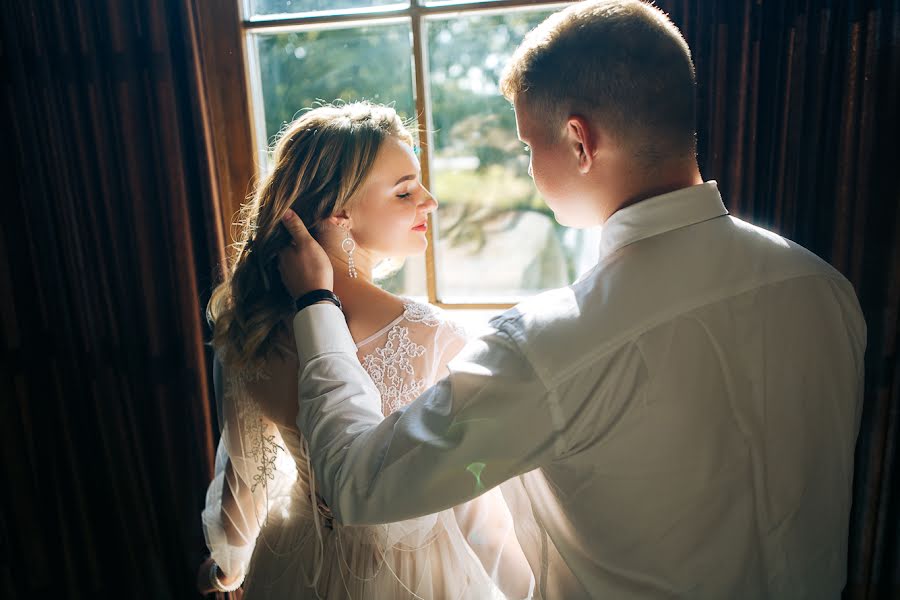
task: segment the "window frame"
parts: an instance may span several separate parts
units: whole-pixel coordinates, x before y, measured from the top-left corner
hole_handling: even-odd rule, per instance
[[[260,32],[292,31],[332,26],[350,27],[354,25],[408,21],[411,25],[414,104],[419,124],[420,161],[423,185],[431,189],[432,135],[432,116],[428,78],[427,45],[424,41],[423,21],[434,16],[477,14],[501,14],[523,9],[558,9],[573,3],[556,0],[500,0],[453,4],[448,1],[426,6],[421,0],[410,0],[406,7],[390,6],[285,15],[244,16],[250,14],[250,0],[195,0],[194,6],[202,34],[204,84],[207,91],[209,119],[221,132],[215,136],[216,168],[215,176],[219,186],[223,232],[232,232],[232,222],[251,189],[250,183],[258,178],[265,167],[262,160],[267,142],[265,129],[253,107],[262,101],[252,83],[258,75],[252,43],[253,35]],[[427,296],[430,303],[445,309],[502,310],[514,305],[500,302],[444,302],[438,297],[433,214],[429,215],[428,244],[425,259]]]

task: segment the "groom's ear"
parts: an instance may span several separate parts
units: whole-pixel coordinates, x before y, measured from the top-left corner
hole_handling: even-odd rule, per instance
[[[567,121],[566,128],[566,136],[568,144],[575,155],[578,162],[578,169],[583,174],[588,173],[593,165],[598,143],[598,137],[597,133],[589,120],[580,115],[570,115]]]

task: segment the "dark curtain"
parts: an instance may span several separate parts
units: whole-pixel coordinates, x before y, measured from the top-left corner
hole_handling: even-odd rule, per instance
[[[3,336],[0,364],[0,438],[2,442],[0,598],[178,598],[194,596],[194,572],[205,546],[198,516],[212,468],[214,441],[210,411],[203,303],[221,253],[206,147],[192,18],[188,5],[179,1],[4,1],[0,18],[4,125],[4,197],[0,241],[0,326]]]
[[[0,504],[0,594],[3,598],[70,597],[193,598],[193,576],[204,546],[198,516],[212,468],[214,437],[202,310],[222,254],[222,236],[200,67],[197,30],[189,0],[24,1],[3,3],[0,44],[5,115],[4,211],[0,226],[0,439],[3,445]],[[703,176],[717,180],[732,212],[798,241],[838,267],[856,286],[869,326],[866,397],[856,461],[847,598],[900,598],[897,443],[900,438],[900,361],[897,350],[900,297],[900,186],[897,182],[900,99],[900,0],[796,1],[657,0],[683,30],[693,50],[699,81],[699,151]]]

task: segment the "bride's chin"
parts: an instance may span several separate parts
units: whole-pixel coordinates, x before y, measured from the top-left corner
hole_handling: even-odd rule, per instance
[[[423,240],[419,243],[415,243],[415,242],[404,248],[397,248],[390,254],[390,258],[399,259],[413,258],[424,255],[427,249],[427,240]]]
[[[413,242],[412,246],[406,256],[417,256],[425,253],[427,249],[428,244],[428,240],[424,233],[423,233]]]

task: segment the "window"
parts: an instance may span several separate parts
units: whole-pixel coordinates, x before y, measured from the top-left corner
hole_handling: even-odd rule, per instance
[[[528,174],[528,158],[524,145],[517,140],[513,108],[498,92],[498,80],[506,61],[525,34],[561,5],[557,3],[500,0],[475,2],[362,0],[245,0],[243,21],[257,152],[263,163],[271,138],[301,110],[318,102],[365,100],[393,104],[403,118],[418,122],[423,180],[441,203],[429,229],[431,237],[427,256],[407,260],[402,269],[383,282],[387,289],[449,308],[501,308],[531,294],[567,284],[597,257],[597,232],[562,228],[539,197]]]

